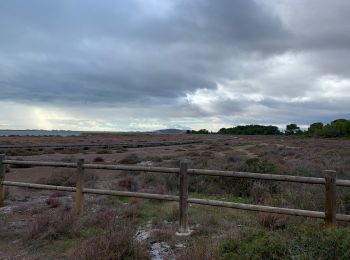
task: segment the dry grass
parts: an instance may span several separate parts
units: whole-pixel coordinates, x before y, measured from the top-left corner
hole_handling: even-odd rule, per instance
[[[123,164],[136,164],[140,162],[141,162],[141,161],[137,154],[130,154],[126,156],[122,159],[118,161],[118,163]]]
[[[42,178],[37,181],[37,183],[42,184],[52,185],[61,186],[68,186],[72,187],[76,185],[76,170],[74,169],[59,169],[59,171],[58,172],[54,172],[50,175],[52,176]]]
[[[118,186],[123,189],[134,192],[138,191],[140,186],[138,180],[133,176],[128,176],[118,181]]]
[[[259,213],[257,216],[258,223],[263,227],[271,230],[284,229],[292,224],[296,223],[297,219],[290,216],[268,213]]]
[[[218,247],[216,244],[211,241],[207,239],[199,241],[198,242],[197,240],[194,246],[184,249],[181,253],[177,258],[179,260],[190,260],[188,259],[195,260],[215,260],[220,259]]]
[[[53,196],[49,197],[46,201],[46,203],[49,207],[53,208],[56,208],[60,206],[61,205],[61,201],[56,197],[51,197]]]
[[[101,157],[95,157],[93,160],[93,162],[98,163],[104,162],[104,159]]]
[[[286,174],[320,177],[323,169],[336,169],[340,178],[350,178],[350,143],[333,140],[301,140],[297,138],[271,137],[239,137],[242,139],[207,140],[205,144],[181,146],[176,148],[142,149],[134,149],[132,154],[116,154],[97,157],[96,151],[89,151],[86,155],[86,160],[99,162],[103,159],[128,164],[140,163],[142,157],[154,162],[156,166],[171,167],[178,167],[181,160],[188,159],[191,168],[199,168],[238,171],[249,171],[265,173]],[[132,237],[138,227],[153,219],[151,235],[148,241],[165,241],[175,248],[174,236],[178,218],[178,206],[164,208],[162,204],[155,201],[144,201],[135,204],[132,199],[108,199],[120,204],[108,205],[114,209],[99,210],[96,202],[90,209],[97,209],[97,213],[88,212],[93,216],[88,225],[88,230],[98,227],[99,233],[86,236],[80,235],[74,238],[80,240],[79,245],[69,257],[80,259],[128,259],[147,259],[147,246],[134,242]],[[323,211],[324,201],[324,191],[322,186],[275,182],[246,180],[237,178],[227,178],[190,175],[190,192],[220,200],[222,198],[238,202]],[[224,238],[229,232],[238,238],[242,227],[252,227],[274,233],[284,232],[293,226],[303,223],[306,219],[266,213],[255,214],[242,211],[222,211],[210,214],[206,207],[190,207],[190,225],[195,231],[184,244],[189,248],[174,249],[181,259],[219,259],[216,243],[209,241]],[[51,196],[41,208],[29,213],[36,215],[28,230],[28,239],[50,241],[72,236],[80,225],[77,221],[62,213],[59,197]],[[117,190],[139,191],[163,194],[178,194],[179,180],[177,174],[139,173],[124,172],[115,172],[113,181]],[[55,170],[51,176],[38,182],[56,185],[75,186],[75,170],[64,169],[61,173]],[[339,189],[339,213],[350,212],[350,190]],[[97,179],[93,171],[86,170],[86,178],[99,185],[111,186],[109,173],[103,174]],[[34,170],[18,169],[11,172],[30,172]],[[68,155],[64,160],[72,161]],[[112,228],[109,223],[114,223]]]
[[[72,234],[77,230],[75,225],[77,221],[75,214],[71,211],[69,207],[64,206],[58,210],[54,211],[46,211],[36,216],[35,216],[28,229],[27,236],[28,240],[54,240],[63,235]]]
[[[109,209],[104,209],[97,212],[93,221],[92,224],[95,225],[102,226],[100,227],[106,228],[118,218],[116,211]]]
[[[120,221],[112,221],[104,233],[100,235],[97,235],[83,242],[71,253],[71,257],[75,259],[149,259],[148,255],[147,250],[144,245],[138,242],[134,239],[134,235],[136,231],[134,226],[129,222]]]

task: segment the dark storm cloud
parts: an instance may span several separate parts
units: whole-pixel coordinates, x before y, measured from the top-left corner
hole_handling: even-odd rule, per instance
[[[201,127],[215,128],[227,123],[250,122],[283,124],[287,121],[313,122],[314,118],[327,120],[333,116],[347,115],[350,89],[350,5],[348,1],[258,0],[152,0],[146,1],[138,0],[122,1],[62,0],[58,1],[36,0],[28,1],[12,0],[0,2],[0,107],[4,101],[17,111],[24,107],[32,110],[30,118],[42,117],[40,127],[76,122],[76,126],[98,119],[104,120],[103,126],[115,122],[115,114],[124,125],[152,127],[158,126],[162,122],[169,122],[174,125],[196,124]],[[11,118],[0,117],[0,124],[11,124]],[[54,104],[51,113],[45,113],[48,106]],[[144,120],[152,121],[147,126]]]
[[[231,60],[242,55],[242,50],[259,52],[262,54],[275,52],[280,50],[278,42],[284,40],[287,35],[283,30],[279,20],[265,12],[253,1],[212,1],[172,1],[165,11],[149,10],[142,1],[15,1],[5,1],[0,4],[0,26],[2,34],[0,45],[1,59],[0,64],[7,68],[1,73],[2,99],[46,100],[88,102],[103,102],[108,103],[157,97],[161,98],[178,97],[189,91],[199,88],[214,88],[218,78],[235,77],[235,71],[228,73],[225,67],[232,66]]]

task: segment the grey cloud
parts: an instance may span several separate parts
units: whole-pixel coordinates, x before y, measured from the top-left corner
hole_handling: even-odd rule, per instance
[[[309,93],[319,94],[319,82],[324,76],[333,75],[345,80],[349,79],[350,35],[349,19],[350,4],[345,1],[297,1],[225,0],[218,1],[206,0],[152,1],[153,5],[141,0],[119,1],[66,0],[58,1],[35,0],[29,1],[12,0],[0,2],[0,101],[6,100],[43,106],[50,103],[58,107],[84,110],[85,106],[123,109],[126,117],[153,117],[163,121],[170,117],[176,120],[214,117],[224,119],[276,122],[309,118],[345,114],[347,107],[345,98],[339,97],[333,102],[310,100],[306,102],[292,103],[293,98],[309,97]],[[210,90],[215,95],[218,85],[224,85],[230,95],[238,97],[234,101],[221,93],[220,100],[213,101],[208,109],[184,101],[186,96],[202,89]],[[258,95],[263,99],[256,101],[241,96]]]
[[[149,97],[168,98],[182,96],[185,92],[201,88],[213,88],[217,77],[235,77],[223,73],[230,59],[239,53],[239,49],[252,49],[256,51],[276,51],[277,42],[286,35],[277,18],[271,17],[253,1],[221,1],[220,4],[212,1],[176,1],[164,17],[145,13],[139,1],[106,1],[99,3],[92,1],[36,1],[29,3],[21,1],[1,2],[0,27],[5,39],[0,43],[0,52],[5,52],[16,68],[13,77],[4,78],[8,90],[2,93],[2,98],[11,98],[41,100],[77,100],[93,102],[120,102],[128,100],[137,100]],[[45,58],[35,60],[36,56]]]

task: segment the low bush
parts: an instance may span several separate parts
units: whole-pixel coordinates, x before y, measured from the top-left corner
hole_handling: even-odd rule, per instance
[[[136,164],[142,161],[140,159],[136,154],[130,154],[128,155],[122,159],[118,161],[118,163],[123,164]]]
[[[152,243],[156,242],[160,242],[171,239],[174,235],[175,231],[173,228],[169,227],[164,227],[160,228],[152,229],[150,236],[151,238]]]
[[[168,192],[168,190],[165,184],[160,182],[160,183],[155,184],[152,188],[152,193],[161,194],[167,194]]]
[[[59,172],[53,172],[50,177],[46,178],[42,178],[38,180],[38,183],[41,184],[53,185],[60,186],[70,186],[72,187],[76,185],[76,170],[74,169],[60,169]]]
[[[195,245],[187,248],[183,250],[179,256],[175,259],[182,260],[189,260],[187,259],[196,260],[211,260],[220,259],[219,255],[219,251],[217,247],[213,242],[206,240],[200,240],[202,241],[197,241]]]
[[[64,157],[60,160],[63,162],[68,163],[76,162],[75,161],[74,157],[70,156],[66,156],[68,157]]]
[[[41,153],[41,151],[30,149],[11,149],[6,151],[2,153],[5,154],[8,156],[28,156],[37,155]]]
[[[125,189],[129,191],[135,192],[138,191],[139,188],[139,184],[136,178],[132,176],[128,176],[118,181],[118,186]]]
[[[123,211],[122,216],[127,219],[131,220],[135,220],[142,217],[142,209],[140,205],[136,203],[136,204],[131,205],[129,206]]]
[[[10,164],[10,168],[31,168],[32,166],[33,165],[19,164]],[[20,158],[18,159],[16,160],[18,161],[22,161],[24,160]]]
[[[246,160],[246,164],[245,165],[244,170],[248,172],[267,173],[275,173],[276,171],[276,166],[271,162],[267,160],[262,160],[258,158],[251,158]]]
[[[91,224],[97,225],[103,228],[106,228],[117,219],[117,214],[115,211],[108,209],[104,209],[106,210],[101,210],[97,212],[93,220],[93,223]]]
[[[295,224],[296,219],[290,216],[283,215],[270,213],[266,213],[260,212],[257,216],[258,223],[263,227],[271,230],[284,229],[294,222]]]
[[[350,259],[350,252],[348,249],[350,245],[350,229],[346,228],[341,228],[328,231],[324,230],[323,227],[313,225],[309,226],[292,227],[282,231],[249,230],[242,234],[240,238],[228,239],[224,240],[220,246],[220,255],[226,259]]]
[[[43,240],[47,240],[51,241],[56,239],[62,236],[75,233],[76,229],[75,230],[76,219],[75,213],[71,211],[69,207],[63,207],[56,211],[44,212],[42,214],[35,216],[34,220],[32,221],[27,234],[27,238],[30,240],[36,240],[38,239]]]
[[[115,152],[118,153],[124,153],[128,151],[128,149],[124,147],[119,147],[115,149]]]
[[[111,150],[103,149],[104,150],[100,150],[95,153],[97,154],[110,154],[113,152]]]
[[[134,235],[136,232],[135,228],[128,222],[119,221],[110,226],[103,234],[95,236],[81,243],[72,253],[71,257],[75,259],[149,259],[148,255],[147,250],[143,244],[135,240]]]
[[[61,204],[60,200],[56,197],[50,197],[46,200],[46,204],[52,208],[56,208],[60,206]]]
[[[95,157],[93,160],[93,162],[97,162],[95,163],[100,162],[104,162],[104,159],[101,157]]]
[[[274,235],[271,233],[262,230],[244,234],[241,238],[235,239],[228,239],[224,241],[220,247],[220,254],[226,259],[280,259],[288,255],[288,249],[286,241],[282,241],[281,237]]]

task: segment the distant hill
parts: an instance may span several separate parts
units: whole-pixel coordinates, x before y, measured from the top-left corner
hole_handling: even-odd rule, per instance
[[[32,130],[28,129],[30,130],[0,130],[0,136],[77,136],[81,134],[83,132],[78,131],[62,130]]]
[[[171,134],[180,133],[178,134],[182,133],[186,133],[187,130],[179,129],[163,129],[154,131],[152,131],[158,133]]]

